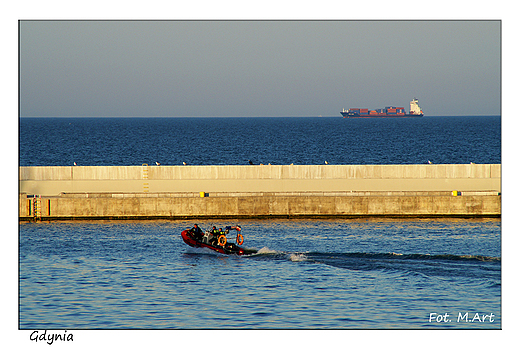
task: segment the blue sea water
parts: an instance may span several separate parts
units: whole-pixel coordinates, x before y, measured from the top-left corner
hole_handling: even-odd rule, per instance
[[[323,164],[326,160],[331,164],[425,164],[429,161],[439,164],[482,163],[501,163],[501,118],[497,116],[424,117],[417,119],[345,119],[337,117],[256,118],[20,118],[20,166],[68,166],[74,164],[87,166],[106,165],[135,165],[160,163],[164,165],[182,165],[183,161],[191,165],[246,165],[250,159],[255,163],[279,165],[295,164],[308,165]]]
[[[244,247],[260,250],[258,254],[249,256],[224,255],[187,246],[180,237],[180,231],[192,225],[186,221],[127,222],[60,222],[24,223],[20,225],[20,329],[283,329],[447,329],[501,329],[501,276],[500,221],[495,219],[414,219],[410,220],[372,219],[275,220],[222,220],[200,221],[203,228],[241,223],[245,239]],[[437,322],[437,316],[447,314],[448,321]]]
[[[19,328],[27,329],[313,329],[501,329],[501,219],[360,219],[288,219],[199,221],[203,227],[241,224],[246,241],[244,246],[259,250],[258,254],[241,257],[192,248],[183,243],[179,232],[192,225],[188,221],[76,222],[19,223]],[[423,164],[429,160],[435,163],[501,163],[501,117],[426,117],[419,119],[345,119],[337,118],[84,118],[20,118],[20,165],[138,165],[157,162],[167,165],[247,165],[247,160],[267,164],[322,164],[326,160],[332,164]]]

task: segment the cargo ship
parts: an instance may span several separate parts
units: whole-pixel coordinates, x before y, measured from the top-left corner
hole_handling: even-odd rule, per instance
[[[382,109],[371,110],[359,108],[349,108],[348,110],[342,109],[341,115],[345,118],[397,118],[416,117],[420,117],[424,116],[424,114],[418,103],[418,99],[414,98],[410,103],[410,113],[406,113],[404,107],[399,107],[389,106]]]

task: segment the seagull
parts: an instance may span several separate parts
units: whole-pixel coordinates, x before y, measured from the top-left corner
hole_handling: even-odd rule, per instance
[[[183,165],[187,165],[187,163],[183,161]]]
[[[75,163],[77,162],[72,163],[74,164],[74,166],[78,165]]]
[[[329,164],[328,161],[325,161],[325,164],[328,165]]]
[[[428,160],[428,164],[434,164],[429,160]]]
[[[161,163],[155,162],[155,163],[158,167],[160,164]]]

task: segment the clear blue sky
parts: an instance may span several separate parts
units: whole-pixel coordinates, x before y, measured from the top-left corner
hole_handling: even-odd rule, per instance
[[[408,108],[410,99],[416,96],[427,115],[500,115],[501,25],[499,21],[20,21],[20,116],[25,117],[157,117],[235,116],[297,116],[338,115],[343,107],[379,108],[390,105]]]

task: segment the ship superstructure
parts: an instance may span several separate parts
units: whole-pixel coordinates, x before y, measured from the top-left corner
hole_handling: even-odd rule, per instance
[[[345,118],[392,118],[415,117],[420,117],[424,116],[424,114],[418,103],[418,99],[414,98],[410,103],[410,113],[406,113],[404,108],[402,107],[387,106],[387,107],[380,109],[372,110],[361,108],[349,108],[348,110],[342,109],[341,115]]]

